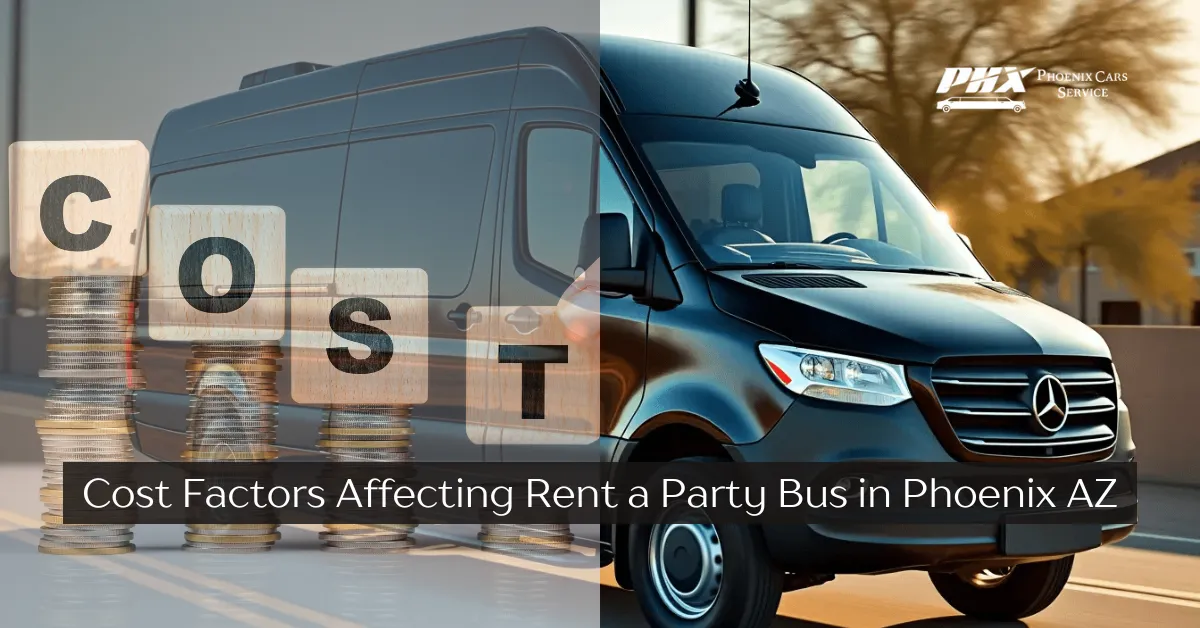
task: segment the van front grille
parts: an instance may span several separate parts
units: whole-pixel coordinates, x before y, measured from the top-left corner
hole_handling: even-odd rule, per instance
[[[1105,451],[1114,446],[1117,435],[1118,415],[1116,385],[1111,366],[1106,364],[1015,364],[943,361],[934,366],[932,373],[933,388],[957,438],[968,451],[987,456],[1042,458],[1064,457]],[[1033,401],[1034,391],[1042,380],[1055,378],[1063,384],[1055,398],[1060,408],[1065,402],[1056,398],[1065,392],[1066,417],[1059,429],[1051,431],[1038,423]],[[1039,402],[1043,410],[1048,409],[1044,389]],[[1045,413],[1042,421],[1058,427]],[[1049,389],[1052,381],[1041,385]]]

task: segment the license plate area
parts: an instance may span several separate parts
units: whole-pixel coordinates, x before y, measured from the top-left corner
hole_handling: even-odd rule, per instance
[[[1021,557],[1066,554],[1072,554],[1096,548],[1101,545],[1102,535],[1102,525],[1098,523],[1071,523],[1047,521],[1055,515],[1051,514],[1039,514],[1035,515],[1015,515],[1006,517],[1001,525],[1000,544],[1003,555]]]

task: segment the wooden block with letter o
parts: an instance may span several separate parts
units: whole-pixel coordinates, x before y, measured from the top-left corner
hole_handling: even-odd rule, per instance
[[[20,141],[9,147],[10,266],[12,273],[20,278],[41,279],[67,275],[96,275],[127,276],[144,274],[147,259],[139,253],[146,242],[139,231],[144,219],[148,162],[148,151],[139,141],[83,141],[61,142]]]
[[[305,269],[296,269],[291,276],[291,388],[294,401],[301,404],[334,405],[371,404],[405,405],[426,403],[428,395],[428,277],[423,269]]]
[[[574,308],[561,302],[559,306],[513,306],[477,308],[482,322],[468,330],[468,367],[466,376],[468,436],[476,443],[499,442],[508,445],[546,445],[587,444],[599,438],[600,402],[599,373],[599,333],[584,335],[573,333],[569,326],[581,316],[599,317],[599,313]],[[482,368],[471,368],[475,364],[486,365]]]
[[[285,216],[282,208],[267,206],[156,206],[151,208],[149,223],[149,278],[148,283],[150,334],[156,340],[193,341],[214,341],[229,340],[268,341],[282,338],[285,326],[286,274],[285,259]]]

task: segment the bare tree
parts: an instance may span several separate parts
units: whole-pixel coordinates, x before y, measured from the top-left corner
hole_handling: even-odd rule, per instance
[[[795,69],[827,89],[859,118],[934,202],[952,215],[955,227],[972,238],[976,251],[994,273],[1009,280],[1025,272],[1034,258],[1061,260],[1056,251],[1039,251],[1050,239],[1028,235],[1048,222],[1045,214],[1062,208],[1036,202],[1052,193],[1044,175],[1062,164],[1062,151],[1077,146],[1089,120],[1115,119],[1129,125],[1131,132],[1168,128],[1175,107],[1168,88],[1180,81],[1187,64],[1173,49],[1186,34],[1167,0],[773,0],[755,1],[755,58]],[[1054,80],[1035,71],[1023,81],[1027,92],[1017,95],[1028,104],[1024,111],[939,111],[937,87],[946,67],[1015,67],[1068,75]],[[1107,97],[1061,97],[1059,89],[1107,88]],[[1141,262],[1119,256],[1140,254],[1137,250],[1114,247],[1111,263],[1127,269]],[[1159,243],[1171,243],[1176,253],[1187,232],[1171,228]],[[1172,226],[1195,209],[1184,203],[1172,203]],[[727,0],[729,15],[745,15],[745,3]],[[744,41],[745,32],[730,30],[730,40]],[[1138,198],[1137,190],[1127,189],[1128,198]]]

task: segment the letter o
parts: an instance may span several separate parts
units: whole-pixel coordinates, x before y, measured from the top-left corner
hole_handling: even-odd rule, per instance
[[[252,296],[255,283],[255,267],[252,255],[247,247],[238,241],[224,237],[207,237],[192,243],[185,251],[180,262],[178,277],[181,292],[185,300],[196,309],[209,314],[226,314],[241,308]],[[225,257],[231,264],[233,277],[230,288],[226,293],[218,296],[209,294],[203,286],[202,271],[204,262],[215,254]]]
[[[112,497],[112,504],[118,508],[124,509],[132,506],[136,498],[133,490],[127,486],[119,486],[113,490]],[[120,503],[120,497],[123,491],[128,494],[128,498],[124,504]]]

